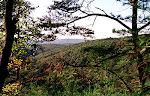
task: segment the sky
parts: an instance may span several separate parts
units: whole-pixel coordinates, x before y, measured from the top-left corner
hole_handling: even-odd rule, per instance
[[[89,28],[94,30],[95,34],[94,35],[95,39],[100,39],[112,37],[122,37],[118,34],[112,33],[112,29],[124,29],[124,27],[117,22],[113,20],[109,19],[105,17],[97,17],[96,22],[95,20],[94,26],[90,26],[93,24],[95,17],[91,17],[75,22],[76,25],[85,26]],[[110,12],[117,14],[115,15],[120,14],[124,16],[127,15],[131,15],[131,7],[129,6],[122,6],[122,3],[118,2],[115,1],[117,0],[94,0],[96,1],[92,2],[91,8],[94,12],[95,13],[103,13],[103,12],[95,8],[96,7],[103,9],[107,14],[112,13]],[[33,18],[41,17],[47,14],[47,7],[52,4],[52,0],[27,0],[30,1],[33,5],[34,6],[40,6],[31,14],[35,17]],[[65,36],[59,35],[58,38],[61,39],[83,39],[83,37],[81,36]],[[126,24],[130,26],[131,28],[131,23],[127,22],[123,22]]]

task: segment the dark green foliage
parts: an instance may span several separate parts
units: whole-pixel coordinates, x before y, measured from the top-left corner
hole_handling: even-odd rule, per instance
[[[42,45],[38,45],[42,47],[38,49],[40,50],[37,50],[38,53],[37,54],[45,52],[51,51],[57,48],[59,48],[64,46],[66,45],[60,44],[40,44]]]
[[[28,57],[31,56],[35,56],[41,53],[48,52],[46,51],[51,51],[57,48],[59,48],[64,46],[66,45],[60,44],[33,44],[33,45],[25,51],[28,53]]]

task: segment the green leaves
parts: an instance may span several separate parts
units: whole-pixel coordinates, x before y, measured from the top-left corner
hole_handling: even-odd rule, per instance
[[[26,57],[27,53],[28,52],[26,52],[29,47],[30,49],[30,45],[28,43],[29,40],[26,38],[16,38],[16,42],[13,43],[12,53],[15,55],[20,56],[25,55]]]
[[[129,33],[131,32],[125,29],[118,30],[114,29],[112,29],[113,34],[114,33],[117,33],[121,35],[131,34]]]
[[[150,72],[150,64],[148,64],[146,71],[146,72]]]

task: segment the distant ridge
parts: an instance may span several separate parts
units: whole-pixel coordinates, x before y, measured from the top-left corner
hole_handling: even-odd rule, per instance
[[[39,44],[72,44],[84,42],[86,41],[83,39],[56,39],[58,40],[50,41],[45,41],[42,43],[40,42]],[[91,40],[86,40],[89,41]]]

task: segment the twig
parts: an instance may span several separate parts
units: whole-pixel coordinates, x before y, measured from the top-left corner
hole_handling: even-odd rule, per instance
[[[80,9],[78,10],[81,11],[83,13],[87,14],[88,16],[88,13]]]
[[[92,26],[94,26],[94,24],[96,20],[97,16],[96,16],[93,22]]]
[[[95,8],[100,10],[105,13],[106,16],[108,14],[103,10],[97,7],[95,7]]]

